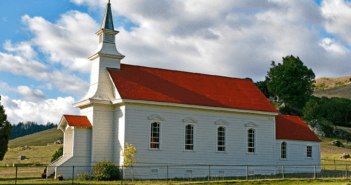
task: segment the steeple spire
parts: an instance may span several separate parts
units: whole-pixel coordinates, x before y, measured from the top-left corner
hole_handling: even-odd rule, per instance
[[[106,9],[103,20],[101,27],[101,29],[108,29],[114,31],[113,18],[112,13],[110,0],[108,0],[107,8]]]

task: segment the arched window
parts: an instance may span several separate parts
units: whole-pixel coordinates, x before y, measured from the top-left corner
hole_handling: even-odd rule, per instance
[[[248,153],[255,153],[255,130],[253,129],[249,129],[248,132]]]
[[[159,149],[160,147],[160,123],[154,122],[151,125],[151,131],[150,144],[150,148],[152,148]]]
[[[189,124],[185,126],[185,150],[194,150],[194,126]]]
[[[220,128],[219,126],[217,130],[218,134],[217,132],[218,137],[217,146],[217,151],[222,151],[220,152],[224,151],[222,152],[226,151],[226,128],[221,126]]]
[[[286,159],[287,157],[287,143],[286,142],[282,142],[281,145],[281,159]]]

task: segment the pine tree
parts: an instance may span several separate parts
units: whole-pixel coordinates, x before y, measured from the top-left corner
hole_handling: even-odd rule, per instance
[[[4,107],[1,104],[0,106],[0,161],[3,160],[4,156],[8,149],[8,145],[9,139],[11,135],[11,131],[12,127],[10,123],[7,120],[7,116],[5,113]]]

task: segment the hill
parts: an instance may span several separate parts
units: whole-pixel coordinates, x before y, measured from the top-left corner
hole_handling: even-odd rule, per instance
[[[315,90],[321,90],[333,88],[344,85],[351,84],[351,74],[350,76],[346,76],[333,78],[322,77],[322,78],[315,79],[316,82],[314,83],[315,87],[316,85]]]
[[[317,97],[322,97],[324,96],[329,98],[334,97],[350,99],[351,100],[351,90],[351,74],[350,76],[346,76],[333,78],[322,77],[314,80],[317,81],[313,84],[316,86],[314,90],[313,95]]]
[[[16,147],[28,145],[29,146],[46,146],[48,142],[49,143],[52,143],[58,139],[63,137],[63,132],[60,130],[56,130],[58,129],[54,128],[52,129],[51,129],[39,132],[21,137],[14,139],[9,141],[9,148],[16,148]]]
[[[317,90],[313,92],[313,96],[320,97],[325,96],[329,98],[334,97],[344,98],[349,99],[351,100],[351,84],[346,84],[348,85],[344,85],[333,88],[320,90]]]

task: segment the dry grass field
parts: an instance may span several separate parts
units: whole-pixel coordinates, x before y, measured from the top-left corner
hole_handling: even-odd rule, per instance
[[[336,86],[338,82],[342,82],[346,84],[350,84],[351,82],[350,80],[351,76],[351,75],[349,76],[345,76],[341,77],[331,78],[324,77],[316,79],[315,86],[316,86],[320,85],[324,83],[328,88],[332,88]]]

